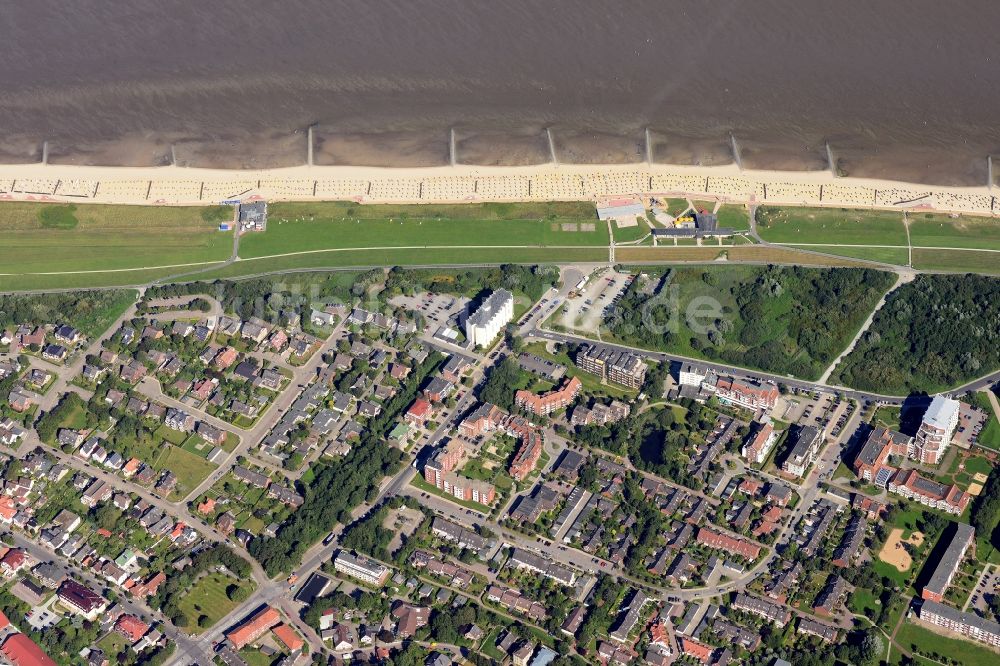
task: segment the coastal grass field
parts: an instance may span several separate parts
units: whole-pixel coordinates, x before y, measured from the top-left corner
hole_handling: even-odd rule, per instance
[[[927,213],[921,213],[909,216],[911,244],[915,247],[935,247],[1000,250],[1000,219],[972,216],[955,216]]]
[[[620,262],[664,262],[717,263],[737,262],[838,267],[858,267],[868,265],[847,257],[827,256],[810,252],[804,252],[791,247],[777,247],[749,244],[733,246],[697,246],[617,247],[615,251],[616,260]]]
[[[1000,274],[1000,252],[992,252],[969,250],[953,250],[913,248],[913,259],[914,269],[948,272],[971,272],[989,274]]]
[[[570,247],[607,246],[610,242],[607,225],[597,221],[592,204],[580,203],[520,204],[489,204],[369,206],[338,202],[273,204],[269,209],[267,229],[262,233],[245,234],[241,239],[240,255],[243,259],[326,249],[453,247],[457,246]]]
[[[232,218],[231,206],[144,206],[2,202],[0,214],[0,291],[44,290],[139,285],[162,280],[199,280],[301,270],[347,267],[599,262],[608,261],[609,227],[597,220],[591,202],[566,202],[364,205],[348,202],[272,203],[266,232],[243,234],[236,263],[228,264],[232,248],[232,232],[218,232],[218,223]],[[653,248],[650,238],[615,249],[615,262],[732,262],[824,266],[862,266],[865,261],[906,266],[910,258],[901,212],[848,209],[763,206],[756,212],[761,235],[782,247],[756,245],[740,235],[719,245],[698,245],[691,238]],[[1000,222],[989,218],[918,213],[910,216],[914,268],[930,271],[1000,273],[1000,244]],[[721,225],[743,230],[750,227],[746,206],[724,203],[717,209]],[[636,242],[648,233],[649,223],[612,230],[617,243]],[[691,207],[687,199],[669,199],[666,207],[675,214]],[[714,208],[714,202],[694,202],[696,208]]]
[[[907,246],[907,238],[902,214],[891,211],[837,208],[761,206],[755,213],[760,237],[769,242],[786,244],[861,245],[890,245]]]
[[[909,253],[906,247],[883,247],[877,246],[859,247],[834,245],[804,246],[793,246],[788,247],[804,250],[875,262],[898,265],[906,265],[909,260]]]
[[[37,203],[2,202],[0,208],[0,274],[59,272],[102,271],[205,262],[224,261],[231,253],[232,233],[218,231],[219,222],[232,218],[232,207],[214,206],[198,207],[46,204]]]
[[[283,256],[244,260],[194,276],[190,279],[205,280],[285,271],[378,266],[491,265],[507,263],[543,263],[606,262],[608,258],[608,249],[603,247],[585,248],[459,248],[442,249],[434,248],[416,248],[341,250],[331,250]]]

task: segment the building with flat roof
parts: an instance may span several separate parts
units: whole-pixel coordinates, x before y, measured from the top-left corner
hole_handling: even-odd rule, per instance
[[[941,602],[970,545],[974,543],[975,530],[969,525],[962,523],[955,523],[956,530],[943,554],[936,564],[931,576],[921,591],[921,597],[926,600]]]
[[[378,562],[363,556],[356,555],[342,549],[334,560],[334,566],[337,571],[367,583],[374,586],[382,586],[388,578],[390,572],[389,568]]]
[[[684,216],[675,220],[675,226],[663,228],[654,227],[650,230],[654,238],[668,238],[689,237],[700,238],[732,236],[735,232],[734,228],[724,227],[719,227],[717,214],[702,210],[697,212],[692,216]]]
[[[266,201],[248,201],[238,203],[236,214],[237,218],[237,222],[241,230],[263,231],[266,227],[267,217],[267,205]]]
[[[645,378],[647,367],[643,360],[638,356],[630,352],[600,345],[582,345],[577,352],[575,362],[582,369],[612,382],[637,390],[641,388]]]
[[[924,622],[947,629],[977,641],[985,643],[994,647],[1000,647],[1000,623],[984,619],[973,613],[963,612],[933,600],[924,600],[919,611],[919,618]]]
[[[645,207],[641,200],[627,198],[625,199],[613,199],[602,203],[597,206],[597,211],[598,219],[602,221],[609,220],[631,222],[635,223],[635,218],[640,217],[645,217]]]
[[[504,326],[512,320],[514,300],[512,294],[503,288],[495,291],[465,320],[465,331],[467,340],[473,346],[487,347],[493,342]]]
[[[950,443],[958,423],[960,407],[959,401],[939,395],[933,398],[923,417],[914,441],[914,457],[922,463],[927,464],[937,464],[942,458]]]
[[[795,443],[782,464],[782,471],[800,477],[804,475],[807,469],[811,466],[822,447],[824,436],[822,430],[811,426],[805,426],[798,429],[795,435]]]

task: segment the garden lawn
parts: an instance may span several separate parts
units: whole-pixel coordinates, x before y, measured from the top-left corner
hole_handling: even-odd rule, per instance
[[[441,490],[427,482],[422,476],[416,474],[410,482],[414,487],[421,491],[436,495],[467,508],[482,512],[487,512],[492,508],[477,502],[463,500],[456,497]]]
[[[855,613],[864,615],[867,608],[872,611],[876,617],[881,607],[878,599],[873,595],[871,591],[865,588],[856,588],[850,596],[849,605],[851,610]]]
[[[619,228],[616,222],[612,222],[613,235],[616,243],[634,242],[646,236],[650,233],[649,225],[643,220],[639,218],[637,226]]]
[[[896,635],[896,642],[911,650],[915,648],[926,654],[936,654],[944,656],[965,666],[995,666],[1000,660],[1000,654],[970,641],[947,637],[910,621],[906,621],[900,627]]]
[[[716,212],[719,227],[724,228],[729,228],[739,231],[746,231],[750,228],[748,211],[744,205],[740,204],[721,204]],[[696,210],[704,210],[711,212],[715,209],[716,201],[697,201],[693,201]]]
[[[232,246],[232,232],[218,232],[220,220],[232,218],[232,207],[161,207],[100,205],[60,205],[5,202],[0,204],[0,265],[4,274],[53,272],[102,271],[218,261],[228,259]],[[77,286],[65,276],[56,276],[61,278],[59,287]]]
[[[592,205],[576,204],[514,204],[363,206],[351,203],[281,203],[270,206],[266,232],[246,235],[241,239],[240,257],[248,258],[333,248],[423,247],[430,246],[606,246],[609,242],[607,226],[597,221]],[[580,224],[591,225],[593,231],[580,231]]]
[[[179,497],[184,497],[206,478],[216,468],[214,464],[195,454],[180,448],[168,444],[162,447],[159,454],[151,464],[154,469],[172,471],[178,478],[178,483],[172,495]]]
[[[188,618],[188,625],[184,630],[193,634],[201,634],[239,605],[229,599],[226,593],[226,589],[229,585],[236,584],[252,590],[252,584],[245,581],[240,581],[228,575],[216,572],[212,572],[199,579],[180,599],[178,605],[181,612]],[[198,620],[202,614],[210,619],[205,627],[199,627]]]
[[[908,245],[902,215],[896,212],[838,208],[761,206],[757,211],[758,231],[763,239],[770,242],[794,244],[799,243],[880,245]]]

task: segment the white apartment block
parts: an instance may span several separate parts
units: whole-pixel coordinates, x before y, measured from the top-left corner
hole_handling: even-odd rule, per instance
[[[710,372],[707,367],[688,362],[684,362],[680,367],[678,374],[678,383],[683,386],[689,386],[700,387]]]
[[[939,395],[934,397],[924,416],[914,441],[914,458],[925,464],[937,464],[943,457],[950,443],[959,419],[959,401]]]
[[[372,585],[377,586],[384,584],[389,574],[389,569],[385,565],[367,558],[355,555],[346,551],[341,551],[334,560],[334,566],[337,571]]]
[[[483,302],[479,308],[468,317],[465,323],[465,333],[467,339],[473,347],[479,346],[486,347],[493,342],[502,329],[513,319],[513,308],[514,302],[513,295],[507,290],[501,289],[494,292]]]
[[[762,464],[773,448],[779,436],[778,432],[774,430],[773,426],[769,421],[761,424],[742,447],[742,455],[749,462],[756,464]]]
[[[988,644],[994,647],[1000,647],[1000,624],[980,617],[972,613],[963,612],[938,602],[928,600],[923,602],[919,614],[920,619],[926,622],[960,634],[974,640]]]

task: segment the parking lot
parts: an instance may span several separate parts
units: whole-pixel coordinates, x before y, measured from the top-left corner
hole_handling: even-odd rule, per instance
[[[592,333],[597,332],[609,307],[616,303],[634,278],[631,274],[619,273],[609,269],[602,269],[592,274],[577,297],[566,301],[556,322],[568,329]]]
[[[462,328],[460,324],[461,315],[466,311],[469,302],[469,298],[444,294],[433,294],[425,292],[409,296],[397,296],[390,300],[391,304],[422,313],[425,320],[425,329],[432,333],[439,327],[448,327],[453,328],[461,332]]]
[[[1000,592],[1000,571],[994,566],[987,566],[984,573],[981,577],[969,598],[965,610],[975,612],[981,616],[986,617],[990,617],[988,610],[988,601],[991,596]]]

